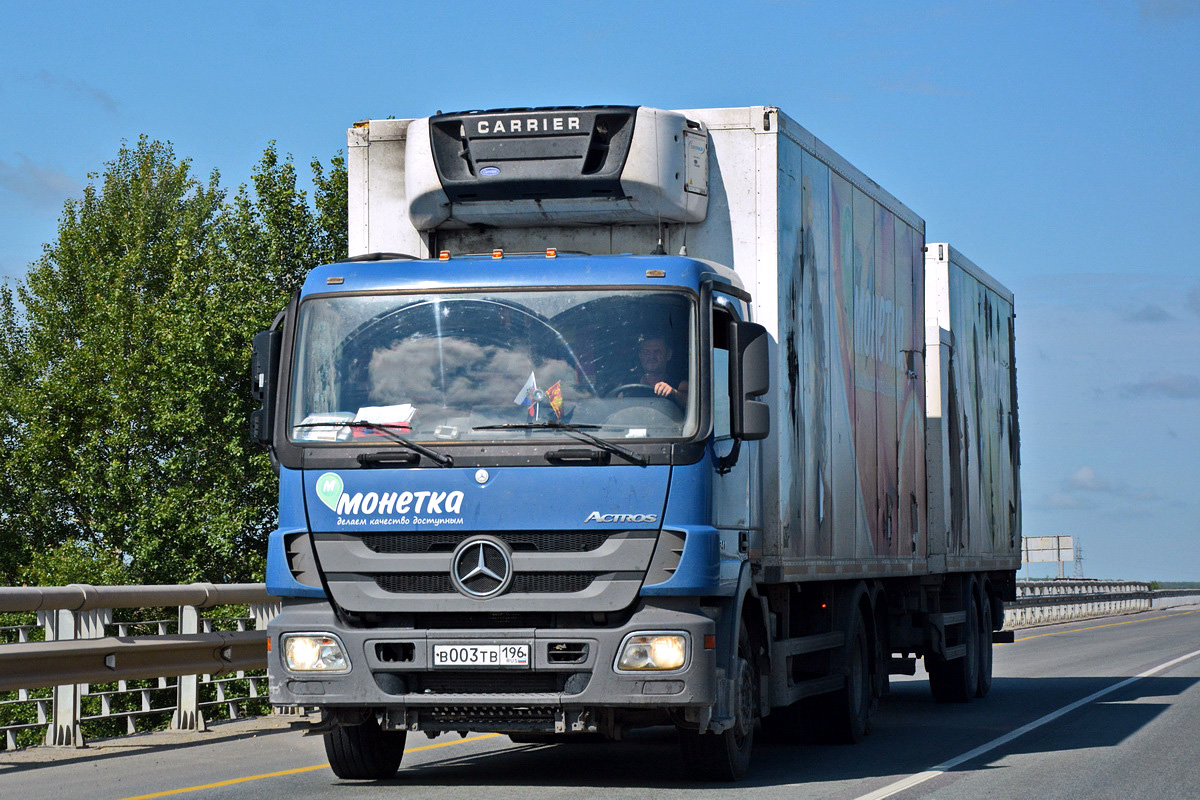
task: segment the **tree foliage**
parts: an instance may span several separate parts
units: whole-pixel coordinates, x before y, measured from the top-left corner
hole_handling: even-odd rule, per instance
[[[66,203],[57,235],[14,294],[0,291],[0,469],[6,490],[0,498],[0,578],[12,583],[37,552],[43,554],[38,576],[87,573],[44,563],[48,553],[76,561],[94,558],[97,571],[110,574],[114,552],[131,580],[142,582],[223,581],[261,578],[265,539],[274,522],[275,480],[266,455],[248,443],[246,421],[252,408],[247,381],[252,336],[269,325],[311,266],[345,254],[345,180],[343,159],[336,157],[327,171],[314,161],[315,207],[298,187],[293,160],[279,157],[272,142],[253,173],[253,187],[241,186],[229,200],[216,172],[201,181],[168,144],[141,138],[93,176],[81,199]]]

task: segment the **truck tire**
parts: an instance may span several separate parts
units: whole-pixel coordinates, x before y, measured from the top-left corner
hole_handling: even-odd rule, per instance
[[[356,780],[379,780],[394,776],[402,760],[406,736],[406,731],[382,731],[373,715],[360,724],[348,726],[340,726],[324,734],[325,749],[333,772],[338,778]]]
[[[964,594],[965,616],[958,643],[966,645],[966,654],[962,657],[949,660],[935,653],[925,656],[925,665],[928,672],[931,692],[937,703],[965,703],[975,696],[978,689],[980,658],[980,619],[974,581],[970,581]]]
[[[733,727],[720,733],[706,733],[680,728],[678,734],[685,776],[693,781],[728,782],[741,780],[748,772],[756,724],[759,718],[759,673],[744,624],[740,629],[737,660],[738,673],[734,700],[736,718]]]
[[[993,644],[992,639],[993,617],[991,598],[985,587],[980,594],[980,628],[978,681],[975,696],[981,698],[986,697],[991,688],[993,680]]]
[[[827,715],[828,741],[839,744],[856,744],[870,732],[872,711],[875,702],[873,677],[871,667],[872,642],[868,636],[866,623],[860,610],[856,611],[847,634],[845,658],[846,682],[844,687],[826,698],[829,705]]]

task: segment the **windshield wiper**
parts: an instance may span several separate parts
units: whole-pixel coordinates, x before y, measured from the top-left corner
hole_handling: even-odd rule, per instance
[[[622,457],[642,467],[648,466],[648,460],[643,456],[617,444],[589,433],[587,429],[598,429],[603,426],[592,424],[575,424],[548,420],[534,422],[508,423],[472,427],[475,430],[499,430],[544,429],[560,430],[579,441],[591,443],[603,450]]]
[[[345,421],[332,421],[296,424],[292,428],[343,427],[362,427],[380,433],[405,448],[428,458],[442,467],[453,467],[453,460],[450,456],[436,451],[413,441],[394,431],[391,426],[362,420],[347,420]]]

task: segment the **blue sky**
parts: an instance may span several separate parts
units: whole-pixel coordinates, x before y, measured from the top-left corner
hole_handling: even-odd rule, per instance
[[[17,280],[55,234],[60,209],[121,146],[143,134],[171,141],[202,175],[217,167],[227,188],[242,183],[270,139],[302,164],[344,148],[346,127],[357,119],[506,106],[624,103],[674,108],[776,104],[924,217],[929,241],[950,241],[1017,294],[1026,535],[1073,534],[1081,538],[1088,576],[1200,581],[1200,249],[1194,240],[1200,229],[1200,0],[1112,0],[984,3],[640,2],[276,3],[28,3],[0,0],[6,31],[0,69],[0,274]]]

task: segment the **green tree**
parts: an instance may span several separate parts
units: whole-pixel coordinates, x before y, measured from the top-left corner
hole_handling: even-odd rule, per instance
[[[335,157],[327,174],[314,162],[317,210],[298,189],[291,158],[280,160],[272,143],[254,173],[254,191],[242,186],[229,203],[215,171],[205,182],[194,177],[188,160],[178,159],[170,145],[141,138],[135,146],[125,146],[64,210],[56,241],[47,246],[14,297],[6,288],[0,295],[0,473],[7,487],[0,502],[0,576],[12,582],[33,553],[50,551],[70,560],[94,558],[98,574],[109,574],[119,562],[133,581],[244,580],[261,577],[265,538],[274,523],[275,480],[266,455],[248,443],[245,422],[252,407],[247,380],[251,338],[271,321],[314,263],[345,253],[344,215],[338,219],[333,194],[345,190],[344,162]],[[62,571],[43,563],[38,573],[48,576]]]

